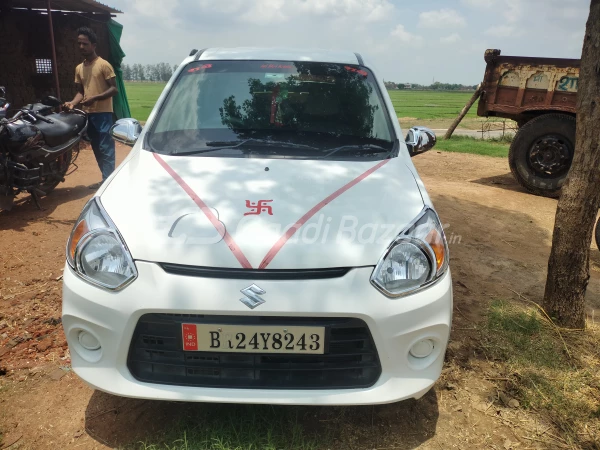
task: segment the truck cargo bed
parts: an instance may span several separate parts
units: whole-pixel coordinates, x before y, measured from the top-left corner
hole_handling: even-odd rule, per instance
[[[479,101],[477,115],[485,117],[494,116],[507,118],[522,121],[545,112],[561,112],[575,114],[580,64],[580,59],[570,59],[506,56],[500,56],[500,50],[494,50],[490,49],[485,52],[486,69],[483,84],[483,92]]]

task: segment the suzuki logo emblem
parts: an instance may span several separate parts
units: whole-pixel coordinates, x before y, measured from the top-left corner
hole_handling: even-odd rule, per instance
[[[263,289],[259,287],[255,284],[251,284],[253,285],[239,291],[246,296],[242,298],[241,297],[240,301],[251,309],[253,309],[266,302],[259,296],[267,293]]]

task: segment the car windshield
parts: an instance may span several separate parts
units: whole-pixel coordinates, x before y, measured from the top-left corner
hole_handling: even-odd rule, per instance
[[[335,159],[384,159],[393,151],[395,139],[393,129],[373,74],[362,66],[309,62],[234,61],[199,61],[187,65],[175,82],[147,137],[150,150],[163,154],[180,155],[274,158]]]

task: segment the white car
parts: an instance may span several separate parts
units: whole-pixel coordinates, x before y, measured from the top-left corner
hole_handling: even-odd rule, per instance
[[[185,401],[322,405],[377,404],[422,397],[440,377],[452,319],[452,294],[448,249],[440,221],[409,156],[433,147],[435,136],[425,128],[411,128],[406,143],[384,84],[359,54],[347,52],[238,48],[195,51],[180,65],[161,95],[143,130],[134,119],[122,119],[112,128],[113,138],[134,146],[129,155],[84,208],[68,241],[63,293],[63,323],[75,372],[92,387],[120,396]]]

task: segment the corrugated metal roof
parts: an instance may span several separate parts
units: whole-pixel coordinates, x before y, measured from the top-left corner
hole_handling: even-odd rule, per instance
[[[109,6],[94,0],[50,0],[51,8],[53,10],[59,10],[73,12],[99,13],[106,14],[110,14],[123,13],[121,11]],[[10,7],[16,8],[47,9],[47,0],[9,0],[8,3]]]

